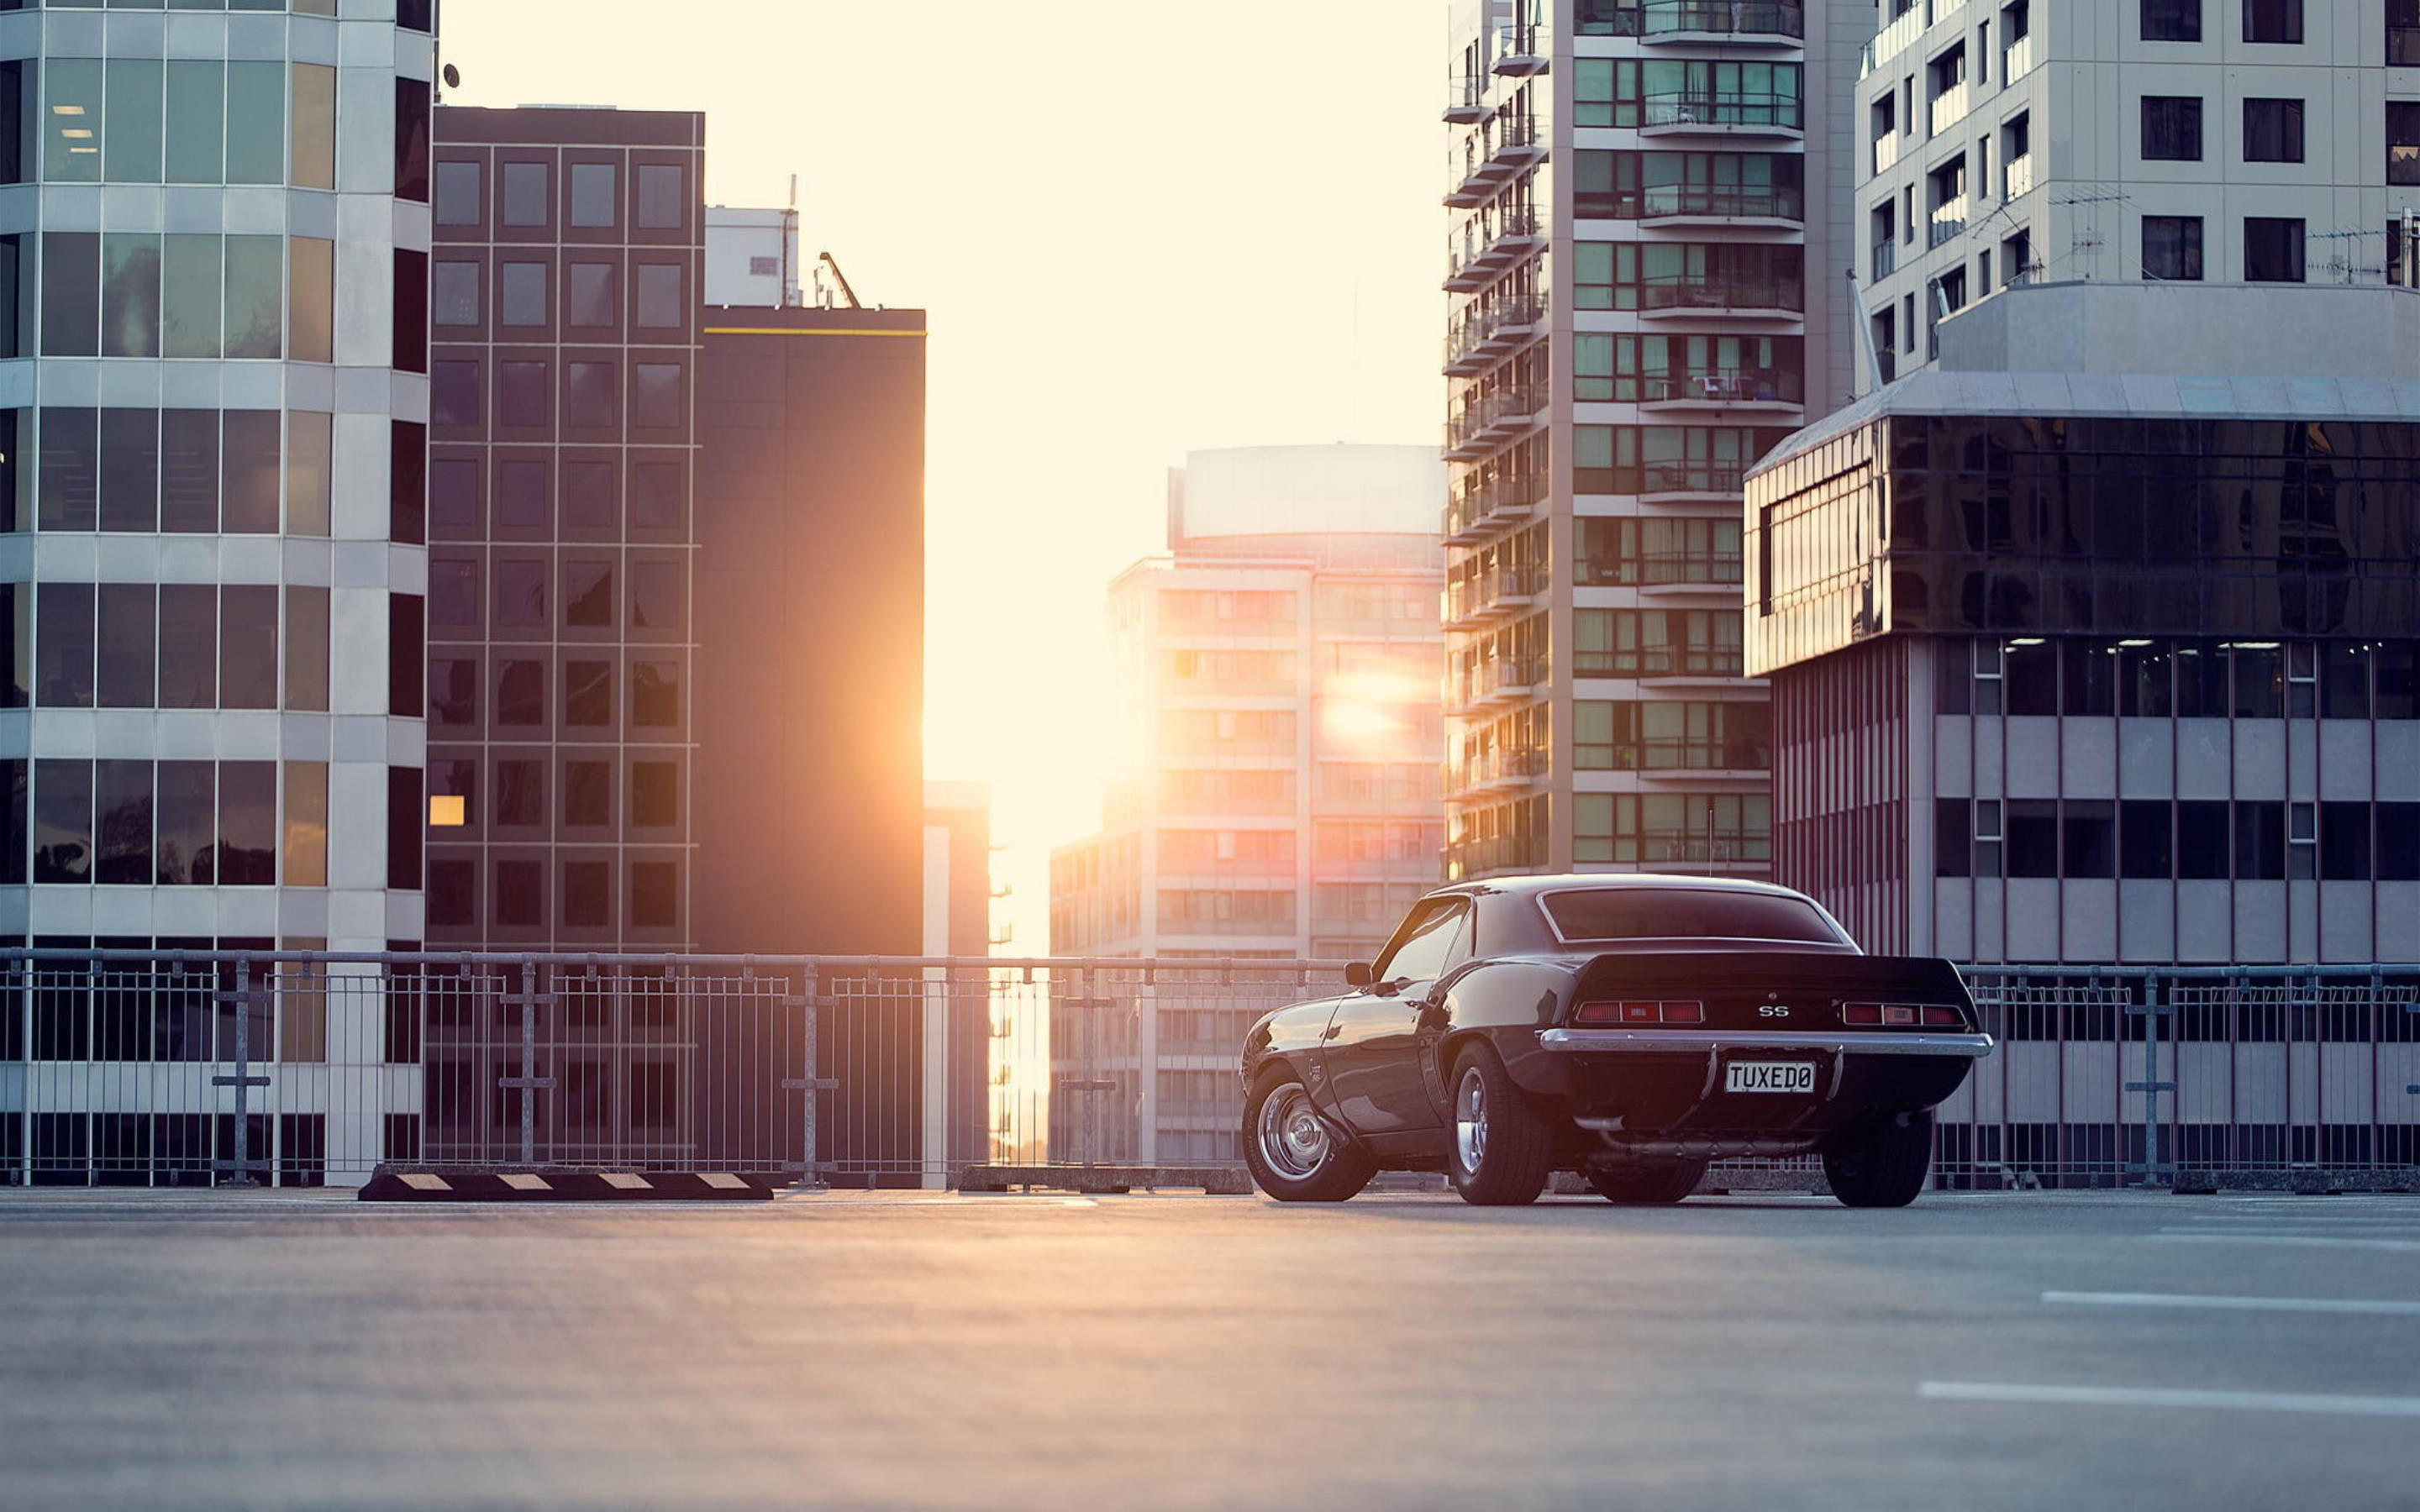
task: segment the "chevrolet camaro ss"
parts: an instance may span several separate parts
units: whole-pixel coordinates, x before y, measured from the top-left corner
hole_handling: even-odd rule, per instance
[[[1715,1158],[1819,1153],[1836,1196],[1852,1207],[1903,1206],[1924,1187],[1931,1161],[1934,1111],[1993,1047],[1957,969],[1946,960],[1868,956],[1814,900],[1780,886],[1699,877],[1576,875],[1498,879],[1443,887],[1419,901],[1374,962],[1348,968],[1349,993],[1278,1010],[1255,1024],[1243,1049],[1243,1147],[1256,1183],[1281,1201],[1338,1201],[1354,1196],[1378,1170],[1442,1170],[1469,1203],[1530,1203],[1557,1170],[1575,1171],[1615,1203],[1667,1203],[1687,1196]]]

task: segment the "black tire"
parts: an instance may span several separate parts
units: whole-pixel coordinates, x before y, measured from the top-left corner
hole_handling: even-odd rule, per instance
[[[1483,1042],[1472,1042],[1455,1058],[1448,1175],[1464,1201],[1476,1205],[1522,1205],[1534,1202],[1548,1180],[1555,1144],[1549,1125],[1512,1081],[1494,1050]],[[1464,1116],[1473,1088],[1477,1090],[1475,1140]]]
[[[1672,1162],[1640,1163],[1590,1166],[1585,1173],[1591,1186],[1607,1200],[1621,1205],[1661,1205],[1677,1203],[1693,1193],[1703,1178],[1709,1163],[1703,1160],[1683,1160]]]
[[[1340,1202],[1358,1194],[1375,1172],[1375,1165],[1361,1151],[1340,1142],[1331,1130],[1311,1109],[1306,1088],[1292,1069],[1280,1066],[1264,1072],[1247,1096],[1240,1137],[1249,1173],[1262,1191],[1277,1200],[1291,1202]],[[1272,1127],[1263,1130],[1264,1113]],[[1272,1140],[1270,1149],[1264,1149],[1264,1137]]]
[[[1823,1165],[1835,1196],[1842,1204],[1854,1208],[1892,1208],[1909,1205],[1925,1187],[1931,1161],[1935,1115],[1930,1110],[1882,1117],[1848,1132],[1823,1151]]]

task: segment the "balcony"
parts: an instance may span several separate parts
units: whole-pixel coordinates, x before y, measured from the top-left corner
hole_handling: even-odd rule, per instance
[[[1928,224],[1928,248],[1936,248],[1957,239],[1965,232],[1969,209],[1969,200],[1962,193],[1956,198],[1942,204],[1931,210]]]
[[[1683,184],[1651,186],[1639,193],[1638,218],[1643,224],[1728,224],[1762,221],[1802,225],[1804,222],[1803,193],[1796,187],[1776,186]]]
[[[1711,740],[1676,737],[1668,739],[1649,739],[1633,746],[1614,748],[1617,768],[1652,778],[1698,778],[1760,774],[1770,770],[1770,748],[1767,743],[1752,739]]]
[[[1548,764],[1544,752],[1527,749],[1491,749],[1479,753],[1461,765],[1449,765],[1445,775],[1447,792],[1455,794],[1505,793],[1527,789],[1546,774]]]
[[[1545,411],[1546,393],[1542,385],[1496,390],[1469,403],[1448,423],[1446,454],[1454,460],[1467,460],[1484,455],[1528,429]]]
[[[1734,593],[1743,581],[1743,561],[1737,553],[1647,552],[1624,566],[1628,569],[1624,583],[1644,592],[1660,593],[1670,591]]]
[[[2035,161],[2028,153],[2007,161],[2004,166],[2005,183],[2004,199],[2013,201],[2032,192],[2035,187]]]
[[[1517,174],[1544,161],[1549,149],[1533,116],[1501,116],[1481,134],[1483,139],[1466,144],[1461,153],[1450,155],[1449,177],[1454,180],[1443,202],[1450,208],[1473,208],[1483,203]]]
[[[1871,144],[1871,176],[1879,176],[1896,164],[1902,155],[1902,135],[1895,129],[1887,131]]]
[[[1641,288],[1640,314],[1649,318],[1674,315],[1739,316],[1761,318],[1794,318],[1803,315],[1805,299],[1803,281],[1757,276],[1704,277],[1680,276],[1645,279]]]
[[[1789,369],[1759,368],[1716,370],[1692,374],[1645,376],[1642,379],[1642,407],[1654,409],[1711,407],[1736,410],[1755,406],[1751,412],[1760,414],[1799,409],[1804,402],[1802,375]]]
[[[1650,464],[1641,471],[1640,498],[1645,502],[1701,501],[1710,499],[1734,499],[1744,491],[1745,462],[1730,461]]]
[[[1498,35],[1497,54],[1491,64],[1491,70],[1499,77],[1527,78],[1546,73],[1551,66],[1552,45],[1550,30],[1542,23],[1515,23]]]
[[[1650,43],[1717,40],[1735,42],[1769,41],[1780,45],[1793,45],[1804,39],[1806,30],[1804,6],[1783,0],[1646,0],[1642,13],[1641,40]]]
[[[1492,223],[1470,227],[1449,250],[1449,271],[1443,285],[1450,292],[1473,292],[1547,245],[1537,216],[1529,208],[1513,208],[1494,218]]]
[[[1471,610],[1477,622],[1485,623],[1515,617],[1523,610],[1535,606],[1544,584],[1544,573],[1534,567],[1503,568],[1466,580],[1473,596]]]
[[[1648,136],[1698,134],[1803,137],[1803,104],[1799,96],[1764,93],[1724,95],[1669,92],[1646,95],[1642,100],[1641,133]]]
[[[1575,676],[1590,678],[1623,678],[1643,680],[1676,679],[1739,678],[1743,669],[1742,649],[1736,646],[1663,645],[1575,654]]]
[[[1485,75],[1452,74],[1449,80],[1449,98],[1442,114],[1445,123],[1454,125],[1474,125],[1485,120],[1493,109],[1486,101],[1489,80]]]
[[[1879,280],[1889,275],[1896,268],[1896,239],[1887,239],[1873,242],[1870,249],[1869,272],[1869,281]]]
[[[1463,678],[1450,680],[1449,702],[1454,709],[1466,711],[1502,703],[1523,702],[1536,694],[1544,681],[1544,665],[1532,659],[1506,658],[1479,663]]]
[[[1497,872],[1529,871],[1546,864],[1546,847],[1539,838],[1523,835],[1462,841],[1446,847],[1443,859],[1448,878],[1457,880]]]
[[[2036,36],[2029,33],[2009,42],[2002,51],[2002,85],[2004,88],[2031,71],[2039,61]]]
[[[1935,138],[1947,134],[1970,113],[1972,96],[1969,83],[1962,81],[1944,90],[1930,102],[1930,134]]]
[[[1450,376],[1465,377],[1476,375],[1542,334],[1545,315],[1544,301],[1534,296],[1527,296],[1486,303],[1467,313],[1450,332],[1445,344],[1443,371]]]

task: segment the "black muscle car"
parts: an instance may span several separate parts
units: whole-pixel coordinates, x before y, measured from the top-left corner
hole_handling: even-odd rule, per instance
[[[1418,903],[1374,963],[1348,969],[1349,993],[1276,1011],[1253,1026],[1243,1050],[1243,1147],[1257,1184],[1281,1201],[1337,1201],[1355,1196],[1378,1169],[1442,1170],[1472,1204],[1530,1203],[1555,1170],[1575,1170],[1616,1203],[1673,1203],[1691,1193],[1713,1158],[1820,1153],[1835,1194],[1849,1206],[1902,1206],[1915,1198],[1929,1173],[1934,1109],[1993,1048],[1958,971],[1946,960],[1866,956],[1822,906],[1788,887],[1711,878],[1625,875],[1502,879],[1442,887]]]

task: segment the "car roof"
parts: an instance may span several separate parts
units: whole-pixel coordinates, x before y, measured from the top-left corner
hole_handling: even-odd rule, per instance
[[[1806,894],[1786,887],[1746,879],[1693,875],[1630,872],[1626,873],[1575,873],[1502,877],[1456,884],[1434,890],[1433,895],[1529,894],[1575,889],[1683,888],[1735,892],[1804,899]]]

